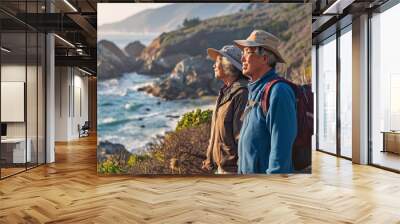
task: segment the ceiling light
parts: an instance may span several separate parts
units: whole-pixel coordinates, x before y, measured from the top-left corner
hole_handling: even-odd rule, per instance
[[[68,45],[74,48],[75,48],[75,45],[74,45],[70,42],[60,36],[56,34],[54,34],[55,36],[56,37]]]
[[[335,10],[340,0],[337,0],[325,10],[324,11],[322,14],[326,14],[331,13],[331,12],[334,8]]]
[[[337,0],[325,10],[324,11],[322,14],[326,15],[327,14],[342,14],[344,9],[346,8],[354,2],[356,0]]]
[[[84,73],[90,76],[93,75],[87,71],[82,69],[78,67],[78,71],[79,70]]]
[[[64,0],[64,1],[73,11],[78,12],[78,10],[69,2],[67,1],[69,0]]]
[[[6,48],[2,47],[1,46],[1,51],[3,51],[7,53],[10,53],[12,51]]]
[[[76,51],[78,54],[79,55],[84,55],[85,54],[83,50],[84,49],[78,48],[77,47]]]

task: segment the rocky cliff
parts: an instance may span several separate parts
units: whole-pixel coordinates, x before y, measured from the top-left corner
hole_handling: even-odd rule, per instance
[[[135,59],[139,57],[144,49],[145,49],[145,45],[144,45],[139,41],[135,41],[133,42],[128,44],[124,49],[125,53],[132,59]]]
[[[125,50],[126,50],[127,54],[126,54],[112,42],[107,40],[103,40],[97,43],[97,59],[98,75],[99,79],[103,79],[118,78],[123,74],[127,72],[131,72],[139,69],[142,65],[144,61],[134,56],[140,55],[144,47],[144,46],[139,43],[133,43],[127,46]]]
[[[105,160],[110,156],[114,156],[115,157],[119,160],[123,160],[124,161],[128,159],[131,154],[128,150],[126,150],[125,146],[121,144],[117,144],[106,141],[101,141],[97,147],[97,157],[99,162],[101,162]]]
[[[218,91],[222,84],[222,82],[214,78],[214,74],[212,70],[212,62],[201,56],[194,57],[189,57],[179,62],[175,67],[169,76],[154,85],[141,88],[140,91],[145,91],[155,96],[161,97],[168,100],[178,99],[193,98],[209,95],[217,95]]]

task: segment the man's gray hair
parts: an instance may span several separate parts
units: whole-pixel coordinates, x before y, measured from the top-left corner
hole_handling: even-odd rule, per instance
[[[255,52],[256,52],[257,55],[262,56],[267,56],[268,60],[268,64],[271,68],[275,68],[277,63],[277,58],[275,54],[268,50],[262,47],[257,47]]]
[[[238,77],[242,76],[242,72],[231,63],[226,57],[222,57],[222,62],[221,60],[222,66],[222,67],[224,71],[227,75],[232,76],[236,78],[240,78]]]

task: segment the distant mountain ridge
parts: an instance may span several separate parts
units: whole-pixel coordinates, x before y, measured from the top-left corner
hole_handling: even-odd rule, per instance
[[[144,33],[156,33],[167,32],[176,29],[186,19],[198,17],[202,20],[205,19],[216,16],[221,16],[234,13],[245,9],[251,5],[251,3],[206,3],[208,4],[200,3],[182,3],[180,4],[174,4],[168,5],[155,9],[148,9],[133,15],[123,20],[118,22],[101,25],[98,29],[101,32],[121,32]]]

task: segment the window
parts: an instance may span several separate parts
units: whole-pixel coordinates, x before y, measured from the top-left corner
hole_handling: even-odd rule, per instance
[[[345,157],[352,158],[352,37],[351,26],[348,26],[342,33],[340,37],[340,154]]]
[[[374,15],[371,19],[371,85],[370,113],[371,119],[372,161],[373,164],[386,167],[400,171],[400,102],[399,98],[400,94],[400,68],[398,59],[398,55],[400,51],[400,34],[397,29],[400,18],[400,3],[382,13]]]
[[[326,42],[321,44],[318,49],[318,97],[318,145],[318,149],[324,151],[332,153],[336,153],[336,83],[336,36],[331,36]]]

